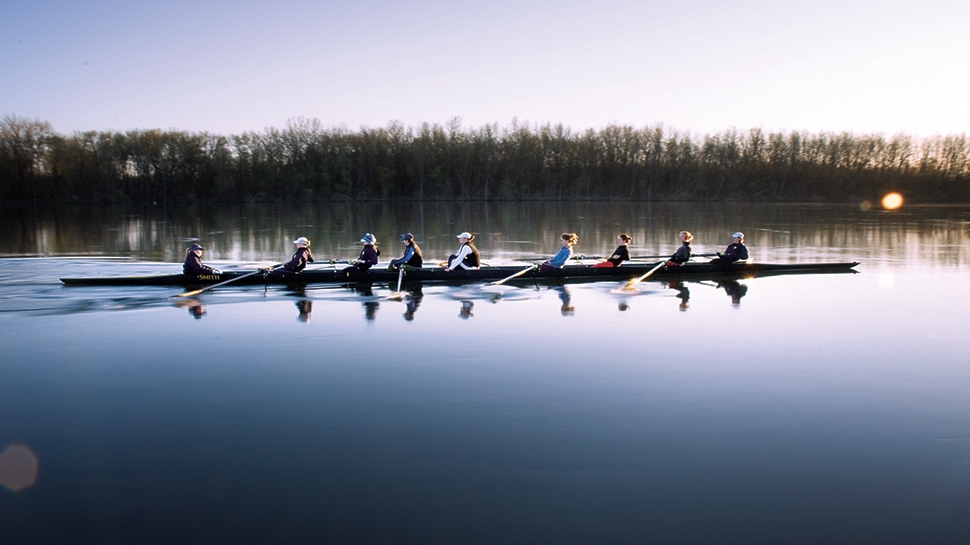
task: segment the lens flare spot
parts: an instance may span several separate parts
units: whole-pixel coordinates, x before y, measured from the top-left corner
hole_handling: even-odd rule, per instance
[[[859,206],[861,211],[866,212],[870,211],[872,207],[872,203],[868,200],[863,200],[860,204]]]
[[[38,461],[35,455],[28,447],[21,445],[9,445],[0,455],[0,484],[13,492],[17,492],[33,485],[37,477]]]
[[[902,195],[896,192],[891,192],[883,197],[881,202],[883,207],[888,210],[893,210],[897,209],[901,207],[903,203],[903,199]]]
[[[877,278],[877,283],[880,288],[885,289],[890,289],[894,287],[895,283],[895,276],[890,273],[880,273]]]

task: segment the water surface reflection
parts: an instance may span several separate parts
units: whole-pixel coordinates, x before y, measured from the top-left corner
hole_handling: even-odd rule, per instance
[[[939,217],[866,215],[851,210],[790,207],[750,216],[720,213],[688,217],[686,207],[621,206],[610,216],[596,206],[552,207],[549,211],[441,206],[420,211],[410,205],[362,230],[360,208],[307,209],[293,219],[271,211],[252,216],[201,214],[198,221],[158,214],[149,237],[144,215],[131,218],[122,233],[81,223],[74,234],[56,214],[20,223],[22,229],[2,242],[6,253],[108,252],[112,257],[0,258],[0,446],[24,445],[38,461],[31,486],[9,479],[0,453],[4,539],[14,543],[390,542],[427,543],[559,542],[804,543],[864,541],[883,543],[960,542],[969,534],[970,444],[970,367],[966,363],[970,314],[965,215],[958,209],[943,209]],[[416,225],[428,257],[453,253],[455,225],[486,225],[478,247],[493,261],[547,252],[568,218],[596,254],[610,251],[616,231],[632,232],[645,256],[664,250],[673,226],[688,222],[699,241],[723,242],[723,231],[741,224],[758,261],[862,259],[861,274],[807,275],[665,283],[646,280],[628,292],[622,282],[405,285],[402,298],[386,283],[291,288],[229,285],[176,301],[180,288],[64,287],[59,276],[172,273],[183,237],[204,233],[221,252],[220,265],[239,267],[283,251],[286,232],[319,228],[323,257],[356,250],[360,232]]]

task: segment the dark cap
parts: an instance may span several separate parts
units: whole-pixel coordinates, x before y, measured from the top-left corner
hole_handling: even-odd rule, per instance
[[[414,239],[414,236],[410,233],[404,233],[400,238],[401,241],[410,241]]]
[[[198,250],[205,250],[205,248],[199,244],[196,243],[191,246],[188,251],[192,252]]]

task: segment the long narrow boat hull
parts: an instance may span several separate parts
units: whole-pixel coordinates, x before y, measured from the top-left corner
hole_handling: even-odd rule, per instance
[[[715,278],[749,278],[778,275],[801,274],[852,273],[859,262],[839,262],[833,263],[772,264],[766,263],[747,263],[725,264],[692,263],[661,268],[651,275],[652,280],[669,280]],[[280,285],[337,283],[396,282],[399,274],[382,268],[368,271],[321,269],[309,269],[300,273],[276,272],[266,275],[254,275],[237,280],[233,285]],[[510,282],[561,281],[624,281],[641,276],[655,267],[657,263],[634,264],[627,263],[617,268],[597,268],[581,265],[569,265],[561,269],[532,269]],[[176,274],[77,278],[60,278],[65,285],[138,286],[206,286],[240,277],[253,271],[230,271],[217,274],[195,275]],[[526,268],[517,266],[497,266],[471,270],[445,271],[441,268],[407,269],[404,279],[408,282],[467,283],[492,281],[506,278]]]

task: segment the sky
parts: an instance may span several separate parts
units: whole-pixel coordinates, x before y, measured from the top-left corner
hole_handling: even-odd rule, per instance
[[[970,3],[965,0],[820,0],[811,2],[778,0],[589,1],[505,0],[474,1],[304,0],[255,1],[3,0],[0,6],[0,114],[49,121],[58,133],[95,130],[169,129],[228,134],[285,127],[290,118],[319,119],[327,127],[383,127],[394,121],[413,127],[425,122],[445,124],[457,116],[466,129],[493,123],[562,124],[576,131],[616,124],[638,127],[661,125],[687,133],[712,134],[731,129],[931,135],[967,133],[970,128]]]

